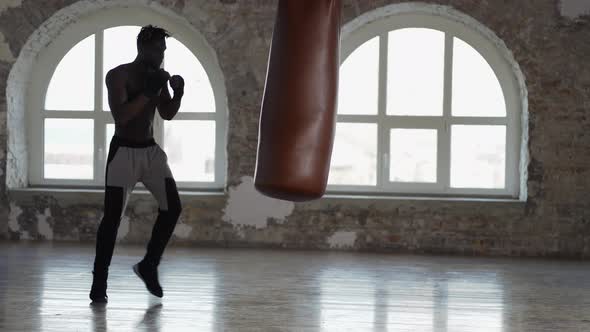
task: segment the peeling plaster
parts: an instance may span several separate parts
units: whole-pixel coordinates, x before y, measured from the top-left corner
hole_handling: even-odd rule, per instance
[[[0,3],[0,14],[1,14],[6,10],[10,8],[19,7],[22,5],[22,0],[2,0]]]
[[[53,238],[53,231],[52,226],[48,223],[47,219],[51,217],[51,212],[49,208],[46,208],[43,214],[37,214],[38,228],[38,233],[43,236],[46,240],[52,240]]]
[[[173,234],[177,237],[183,239],[190,239],[190,235],[192,231],[192,227],[183,223],[178,223],[176,226]]]
[[[15,61],[16,60],[10,49],[9,45],[6,41],[4,34],[0,31],[0,61],[11,62]]]
[[[357,236],[356,232],[344,231],[340,231],[335,233],[331,236],[327,240],[331,248],[350,248],[354,246]]]
[[[123,216],[118,230],[117,237],[117,241],[123,240],[128,234],[130,229],[130,218],[126,216]]]
[[[560,9],[561,15],[570,18],[576,18],[585,15],[590,15],[590,1],[586,0],[561,0],[560,5]]]
[[[137,215],[148,214],[152,213],[153,211],[153,202],[148,200],[139,200],[141,201],[137,201],[133,207],[133,213]]]
[[[21,240],[32,240],[33,238],[28,231],[24,230],[22,231],[21,232],[19,238]]]
[[[293,212],[295,204],[292,202],[275,199],[262,195],[255,189],[253,178],[249,176],[245,176],[241,178],[241,184],[235,187],[229,188],[229,197],[227,205],[224,211],[223,220],[231,223],[235,225],[246,225],[253,226],[257,228],[265,228],[267,225],[267,219],[272,218],[279,223],[284,222],[286,218]]]
[[[14,202],[10,202],[10,208],[8,225],[10,230],[13,232],[19,232],[20,230],[20,226],[18,222],[18,217],[22,214],[23,210],[17,205]]]
[[[241,239],[245,239],[246,238],[246,234],[244,228],[238,225],[236,228],[236,236]]]

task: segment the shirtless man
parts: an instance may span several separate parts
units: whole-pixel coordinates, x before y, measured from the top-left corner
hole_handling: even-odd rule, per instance
[[[184,91],[184,79],[177,75],[171,77],[165,70],[160,69],[166,47],[165,39],[170,35],[164,30],[150,25],[142,28],[137,38],[138,55],[133,62],[121,65],[109,71],[106,77],[109,104],[115,124],[115,134],[111,141],[107,161],[105,183],[104,216],[97,231],[96,250],[93,273],[93,281],[89,297],[93,302],[106,303],[108,298],[106,293],[108,270],[112,257],[119,225],[130,194],[137,182],[142,182],[159,203],[158,214],[144,258],[132,268],[143,282],[150,293],[159,297],[164,296],[158,280],[157,268],[165,248],[173,232],[181,211],[181,204],[175,182],[167,162],[167,156],[153,138],[153,121],[156,108],[163,119],[170,120],[175,116],[179,109]],[[167,87],[168,81],[175,95],[170,97]]]

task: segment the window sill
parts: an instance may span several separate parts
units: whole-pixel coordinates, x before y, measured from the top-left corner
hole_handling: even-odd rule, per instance
[[[9,189],[8,192],[19,193],[35,193],[39,192],[44,193],[99,193],[104,193],[104,189],[92,188],[68,188],[46,187],[29,187],[25,188],[19,188]],[[179,190],[180,195],[193,196],[223,196],[224,192],[221,190],[199,191],[200,190],[183,190]],[[134,189],[132,195],[136,194],[141,195],[148,195],[151,193],[145,189]]]
[[[452,197],[420,195],[410,196],[406,196],[390,194],[348,193],[339,193],[329,192],[315,202],[342,200],[353,202],[355,201],[360,203],[369,201],[407,203],[422,201],[432,203],[492,203],[507,204],[519,206],[524,206],[526,202],[517,198],[489,197]],[[77,199],[78,203],[85,200],[91,201],[96,200],[101,203],[104,193],[104,189],[94,188],[67,188],[45,187],[29,187],[27,188],[21,188],[9,189],[8,192],[12,199],[19,201],[30,200],[35,196],[41,194],[51,195],[68,200],[73,200]],[[189,200],[196,199],[217,199],[225,197],[226,193],[221,190],[214,190],[208,191],[200,190],[185,190],[178,191],[181,197]],[[145,189],[136,189],[132,192],[130,200],[150,198],[151,193]]]
[[[26,188],[18,188],[8,189],[9,198],[20,203],[33,203],[35,196],[44,195],[49,195],[54,197],[60,201],[60,205],[73,205],[82,203],[91,204],[103,204],[104,194],[104,189],[94,188],[67,188],[45,187],[30,187]],[[179,190],[180,197],[186,200],[191,201],[191,200],[214,199],[214,200],[224,198],[225,194],[222,190],[213,191]],[[130,196],[130,202],[147,199],[153,196],[147,189],[136,188]]]
[[[454,197],[418,195],[412,196],[406,196],[391,194],[369,194],[335,193],[328,193],[323,196],[322,200],[357,200],[361,201],[370,200],[386,201],[409,202],[423,201],[447,203],[452,202],[479,203],[499,203],[508,204],[523,205],[527,202],[518,198],[498,197]]]

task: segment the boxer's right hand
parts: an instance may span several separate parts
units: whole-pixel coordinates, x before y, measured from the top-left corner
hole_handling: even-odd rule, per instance
[[[145,84],[144,93],[147,97],[152,98],[156,96],[170,78],[170,74],[163,69],[159,69],[155,71],[148,71]]]

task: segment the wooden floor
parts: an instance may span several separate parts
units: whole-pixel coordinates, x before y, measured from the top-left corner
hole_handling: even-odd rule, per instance
[[[590,331],[590,262],[406,256],[395,255],[311,252],[170,248],[160,268],[160,276],[164,290],[164,299],[158,299],[149,295],[140,280],[133,274],[131,267],[143,254],[143,247],[117,246],[109,280],[109,304],[105,306],[91,306],[88,298],[94,247],[68,244],[0,243],[0,331],[315,331]]]

